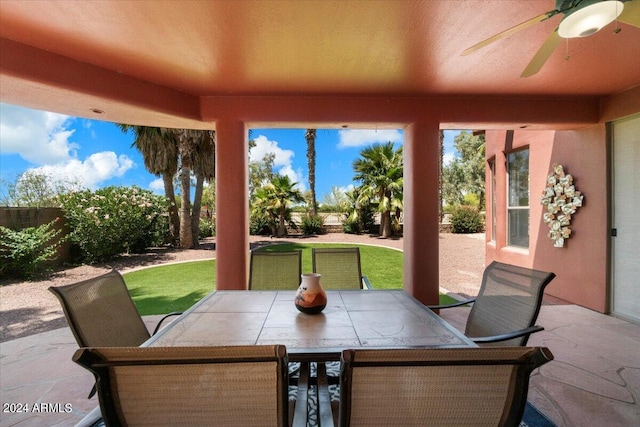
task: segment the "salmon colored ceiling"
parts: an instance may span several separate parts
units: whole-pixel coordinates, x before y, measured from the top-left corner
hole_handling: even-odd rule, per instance
[[[619,93],[640,85],[640,29],[618,22],[620,32],[614,33],[615,23],[589,38],[564,40],[538,74],[524,79],[519,76],[538,49],[561,21],[558,15],[463,57],[462,51],[488,37],[535,16],[555,8],[554,0],[326,1],[70,1],[0,1],[0,26],[2,66],[2,101],[47,108],[54,97],[60,105],[75,103],[73,79],[93,77],[93,95],[88,82],[83,95],[106,99],[109,88],[147,85],[157,89],[158,103],[177,94],[185,98],[185,106],[198,97],[223,95],[348,96],[437,96],[442,95],[503,96],[604,96]],[[79,74],[65,77],[70,69]]]

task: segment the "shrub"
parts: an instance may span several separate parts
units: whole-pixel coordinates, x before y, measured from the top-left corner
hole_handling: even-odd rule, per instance
[[[351,216],[349,216],[344,220],[342,222],[343,232],[347,234],[359,234],[361,233],[359,221],[351,218]]]
[[[250,222],[249,226],[251,235],[267,235],[271,234],[271,223],[268,217],[265,215],[252,212],[250,216]]]
[[[84,259],[89,262],[106,261],[123,253],[140,252],[165,240],[168,228],[167,222],[161,218],[166,212],[166,205],[163,197],[155,195],[149,191],[134,187],[108,187],[92,192],[88,190],[70,193],[61,197],[61,206],[71,229],[70,240],[79,247]]]
[[[480,205],[480,199],[478,195],[474,193],[468,193],[464,195],[463,203],[461,204],[468,206],[479,207]]]
[[[208,237],[212,237],[214,235],[215,227],[214,223],[210,220],[207,218],[201,218],[199,222],[199,237],[200,239]]]
[[[62,229],[54,230],[54,224],[59,219],[37,227],[30,227],[17,231],[0,226],[0,272],[3,276],[30,279],[41,275],[48,270],[48,262],[56,259],[58,249],[64,239],[59,237]]]
[[[319,215],[314,215],[306,214],[301,217],[301,225],[302,231],[304,235],[315,235],[320,233],[322,228],[324,224],[324,217]]]
[[[484,230],[484,219],[482,215],[476,207],[468,206],[459,206],[453,209],[450,220],[452,227],[452,231],[455,233],[476,233]]]

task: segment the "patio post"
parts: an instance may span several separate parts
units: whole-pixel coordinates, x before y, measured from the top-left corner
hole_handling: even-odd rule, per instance
[[[248,203],[248,150],[247,131],[245,125],[241,120],[224,119],[216,122],[216,290],[240,290],[247,289],[248,283],[249,220]]]
[[[424,304],[436,305],[439,301],[439,200],[438,196],[439,166],[439,121],[426,119],[413,123],[405,128],[404,137],[404,278],[404,289]]]

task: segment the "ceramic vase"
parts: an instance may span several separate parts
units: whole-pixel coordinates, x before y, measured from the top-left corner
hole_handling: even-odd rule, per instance
[[[308,314],[316,314],[321,312],[326,307],[327,301],[327,296],[321,285],[320,281],[321,275],[315,273],[301,274],[301,283],[296,293],[294,301],[297,309],[302,312]]]

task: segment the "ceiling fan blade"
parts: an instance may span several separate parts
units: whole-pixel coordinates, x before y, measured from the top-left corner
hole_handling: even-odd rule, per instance
[[[640,0],[635,0],[624,3],[624,8],[617,20],[626,24],[640,28]]]
[[[483,47],[496,41],[511,35],[521,30],[544,20],[557,13],[556,11],[552,11],[540,15],[526,21],[506,30],[487,39],[463,51],[461,55],[464,56],[477,50]]]
[[[546,62],[555,50],[562,39],[558,34],[557,28],[547,39],[530,62],[521,75],[521,77],[528,77],[537,73]]]

